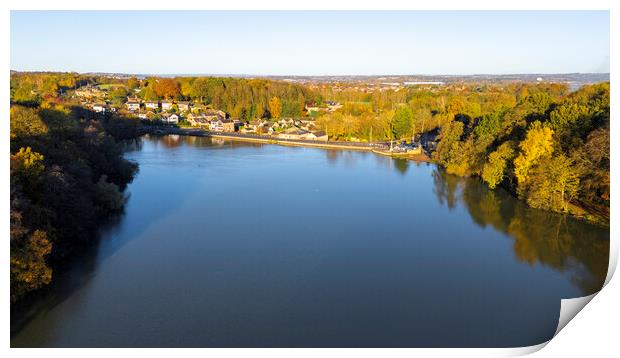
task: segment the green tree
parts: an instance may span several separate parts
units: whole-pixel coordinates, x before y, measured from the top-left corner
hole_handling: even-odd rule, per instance
[[[120,106],[126,101],[128,94],[125,88],[123,87],[118,86],[113,89],[109,94],[111,102],[116,106]]]
[[[415,129],[416,133],[425,133],[428,129],[432,127],[433,123],[432,122],[432,115],[431,111],[427,108],[422,107],[418,107],[413,110],[413,126]]]
[[[575,157],[581,160],[583,169],[583,176],[580,182],[580,193],[586,201],[608,206],[609,205],[610,195],[610,132],[609,123],[606,126],[596,129],[589,134],[583,150],[575,151]]]
[[[461,141],[455,141],[450,149],[450,156],[446,164],[446,171],[450,174],[454,174],[460,176],[469,176],[475,171],[476,161],[476,148],[471,138],[463,142]]]
[[[499,115],[496,113],[489,115],[484,115],[474,129],[474,133],[476,140],[476,144],[477,146],[485,148],[492,144],[497,137],[501,130],[501,125]]]
[[[157,94],[154,89],[152,85],[148,84],[146,87],[141,90],[140,94],[139,94],[141,98],[147,101],[151,101],[159,99],[158,98]]]
[[[433,154],[434,159],[443,165],[447,165],[451,158],[458,149],[458,144],[463,134],[463,123],[458,121],[450,121],[441,127],[439,138],[439,143],[436,150]]]
[[[410,107],[405,105],[401,105],[395,110],[393,122],[393,127],[394,137],[397,138],[411,137],[413,133],[413,113]]]
[[[121,210],[124,204],[124,198],[122,193],[119,189],[118,186],[113,183],[107,182],[107,175],[102,175],[99,180],[95,185],[96,195],[96,202],[103,212],[117,211]]]

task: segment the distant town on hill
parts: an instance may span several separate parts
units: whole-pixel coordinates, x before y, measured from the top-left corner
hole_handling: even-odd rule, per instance
[[[89,72],[83,74],[126,79],[134,76],[141,79],[153,76],[160,77],[219,77],[242,78],[258,78],[284,81],[305,84],[349,83],[368,84],[375,86],[401,86],[425,84],[441,84],[470,83],[474,82],[485,83],[526,82],[532,83],[539,82],[564,83],[568,84],[570,90],[574,91],[584,85],[610,81],[610,73],[576,73],[554,74],[533,73],[525,74],[485,74],[463,75],[263,75],[241,74],[212,74],[208,73],[186,74],[181,73],[173,74],[152,74],[100,72]],[[10,71],[13,73],[22,71]]]

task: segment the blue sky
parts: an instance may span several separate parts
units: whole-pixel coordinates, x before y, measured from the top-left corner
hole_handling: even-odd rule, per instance
[[[287,11],[239,12],[197,11],[183,12],[11,11],[11,68],[15,70],[39,70],[157,74],[246,74],[269,75],[402,74],[484,74],[595,72],[609,72],[609,12],[603,11],[457,12],[384,12],[295,12]]]

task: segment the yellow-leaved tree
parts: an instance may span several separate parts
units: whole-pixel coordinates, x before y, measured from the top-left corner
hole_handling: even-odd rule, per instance
[[[527,132],[526,137],[519,145],[521,152],[514,161],[514,172],[519,184],[523,184],[527,182],[530,169],[538,163],[543,158],[549,156],[553,153],[553,130],[543,125],[538,121],[531,124]]]
[[[273,118],[280,118],[282,111],[282,106],[281,102],[279,98],[275,96],[274,96],[269,100],[268,105],[269,111],[272,119]]]

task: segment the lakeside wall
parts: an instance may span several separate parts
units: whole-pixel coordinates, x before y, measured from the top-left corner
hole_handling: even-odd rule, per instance
[[[175,128],[171,127],[156,127],[149,132],[152,134],[175,134],[179,135],[209,137],[250,142],[291,146],[314,147],[316,148],[367,151],[382,155],[427,162],[431,161],[429,156],[421,149],[415,153],[394,153],[380,149],[377,145],[369,143],[332,141],[301,140],[285,139],[259,135],[235,133],[213,132],[200,129]]]

